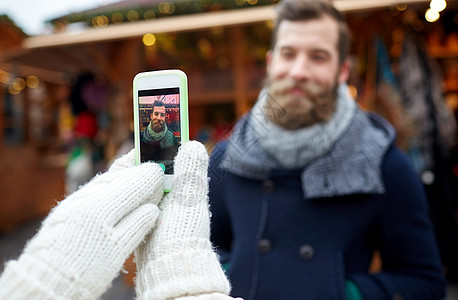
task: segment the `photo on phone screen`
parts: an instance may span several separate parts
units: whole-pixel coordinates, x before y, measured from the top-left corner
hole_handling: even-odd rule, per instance
[[[138,97],[140,140],[140,162],[153,161],[159,164],[164,170],[166,174],[173,174],[173,161],[181,142],[180,113],[180,96],[179,87],[174,87],[170,88],[166,88],[142,90],[138,90]]]

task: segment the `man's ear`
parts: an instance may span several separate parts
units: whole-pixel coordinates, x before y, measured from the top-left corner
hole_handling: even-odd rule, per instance
[[[341,83],[347,82],[348,78],[349,79],[351,68],[352,67],[350,59],[347,58],[342,64],[340,67],[340,69],[338,77],[338,82]]]

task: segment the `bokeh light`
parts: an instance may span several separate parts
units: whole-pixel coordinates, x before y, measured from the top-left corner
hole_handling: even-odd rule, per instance
[[[127,14],[127,19],[131,22],[137,21],[139,17],[139,16],[138,12],[134,10],[130,10]]]
[[[160,2],[158,8],[159,12],[163,14],[173,14],[175,10],[175,6],[174,3],[170,2]]]
[[[11,80],[11,74],[1,69],[0,70],[0,83],[9,84],[9,83]]]
[[[9,93],[13,95],[18,95],[20,92],[20,90],[17,90],[14,86],[13,84],[9,86],[8,89]]]
[[[143,14],[143,18],[146,20],[154,19],[156,16],[154,12],[155,11],[149,10],[148,10]]]
[[[396,7],[398,11],[404,11],[406,10],[408,6],[405,4],[397,4]]]
[[[19,91],[23,90],[23,86],[16,80],[14,82],[13,81],[11,85],[15,90]]]
[[[19,90],[23,90],[26,86],[26,81],[22,78],[16,78],[15,81],[15,85],[16,83],[19,88]]]
[[[108,25],[109,23],[109,21],[107,17],[103,15],[101,15],[92,18],[92,25],[95,27],[104,27]]]
[[[430,8],[430,9],[427,10],[425,14],[425,19],[429,22],[434,22],[438,20],[440,16],[440,14],[436,11]]]
[[[442,11],[446,8],[447,4],[445,0],[431,0],[430,4],[430,8],[435,11],[437,12],[441,12]]]
[[[116,12],[112,14],[111,18],[112,22],[116,24],[121,23],[123,22],[124,18],[124,17],[120,12]]]
[[[153,46],[156,42],[157,39],[155,35],[151,33],[148,33],[143,36],[142,41],[145,46]]]
[[[34,88],[38,87],[39,83],[39,80],[37,76],[31,75],[26,78],[26,83],[27,87],[32,88]]]

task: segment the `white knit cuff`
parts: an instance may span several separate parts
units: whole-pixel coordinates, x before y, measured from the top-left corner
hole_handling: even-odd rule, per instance
[[[21,268],[21,265],[16,261],[11,261],[6,264],[5,269],[0,279],[0,299],[8,299],[12,300],[27,299],[34,299],[39,300],[43,299],[62,300],[66,299],[55,294],[54,291],[32,276],[25,270]]]
[[[150,262],[146,267],[148,269],[146,273],[151,274],[151,278],[145,278],[149,283],[154,282],[154,286],[150,286],[143,294],[138,296],[140,300],[156,300],[171,299],[179,297],[219,292],[225,294],[230,293],[230,285],[219,263],[216,255],[212,250],[186,250],[163,256]]]
[[[89,290],[77,283],[77,278],[70,278],[64,274],[44,263],[26,254],[22,254],[18,261],[12,261],[8,262],[5,271],[0,280],[0,299],[50,299],[54,300],[75,299],[95,299],[96,297]]]

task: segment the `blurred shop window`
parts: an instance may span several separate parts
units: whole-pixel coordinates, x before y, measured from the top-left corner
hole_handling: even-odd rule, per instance
[[[70,94],[68,99],[70,103],[73,120],[73,131],[70,137],[67,141],[67,146],[69,150],[69,157],[66,170],[66,192],[70,193],[89,180],[99,171],[105,167],[104,149],[106,142],[106,134],[104,134],[109,124],[107,108],[109,90],[108,85],[103,78],[100,78],[90,73],[83,73],[78,76],[76,83],[72,86]]]
[[[10,93],[6,93],[3,100],[3,133],[4,141],[5,145],[13,145],[21,143],[24,139],[23,134],[23,112],[22,101],[16,98],[20,96],[14,96]]]

